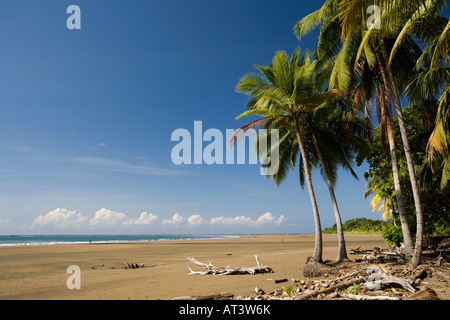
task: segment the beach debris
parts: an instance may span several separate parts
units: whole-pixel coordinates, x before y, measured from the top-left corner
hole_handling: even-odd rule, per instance
[[[396,297],[385,296],[381,295],[379,296],[363,295],[347,293],[346,296],[352,299],[357,300],[400,300],[400,298]]]
[[[276,278],[275,283],[281,283],[286,282],[289,280],[286,278],[282,278],[284,279],[277,279]]]
[[[184,296],[172,298],[171,300],[231,300],[235,297],[234,294],[225,292],[224,293],[220,293],[216,294],[201,296]]]
[[[422,264],[415,268],[395,260],[381,263],[369,263],[361,261],[350,261],[337,264],[327,260],[322,265],[330,269],[326,278],[323,273],[320,278],[307,277],[300,279],[295,275],[289,277],[290,281],[282,287],[266,293],[258,287],[251,293],[241,296],[216,296],[218,300],[312,300],[431,300],[448,299],[450,287],[450,251],[441,249],[438,251],[424,252]],[[352,249],[355,254],[372,255],[383,255],[385,249],[362,250],[358,248]],[[195,301],[196,297],[186,297]],[[208,271],[198,272],[205,275]],[[271,277],[265,280],[275,281]],[[257,264],[261,265],[258,259]]]
[[[273,273],[273,269],[269,267],[265,266],[261,264],[257,255],[255,257],[257,263],[256,267],[233,267],[228,266],[224,267],[218,267],[214,266],[211,262],[207,264],[197,261],[195,258],[191,257],[186,258],[186,259],[199,266],[207,270],[203,271],[194,271],[188,266],[189,271],[190,269],[190,275],[195,274],[201,274],[224,275],[247,274],[253,275],[260,273]]]
[[[256,287],[253,292],[242,296],[233,296],[233,294],[215,294],[207,296],[178,297],[173,299],[196,300],[321,300],[437,300],[442,298],[437,294],[438,290],[425,282],[432,274],[434,281],[438,281],[447,287],[450,280],[447,262],[444,267],[438,267],[431,263],[412,269],[399,264],[386,264],[368,265],[364,263],[351,262],[340,265],[334,274],[330,274],[327,278],[318,279],[304,278],[297,282],[295,277],[285,286],[266,293],[260,287]],[[425,280],[420,282],[420,286],[415,284],[416,279]],[[367,284],[376,284],[373,286]]]
[[[404,252],[403,248],[383,249],[380,247],[375,247],[372,249],[366,250],[368,249],[362,249],[359,246],[358,248],[350,250],[350,255],[360,255],[363,257],[360,259],[356,259],[356,262],[382,263],[389,262],[393,262],[404,263],[405,261]]]
[[[404,289],[412,293],[416,293],[416,289],[411,285],[413,282],[412,280],[403,279],[396,277],[391,276],[381,280],[380,284],[389,286],[398,285],[402,286]]]
[[[264,290],[260,289],[262,288],[256,287],[255,288],[255,293],[259,295],[261,295],[265,294]]]
[[[145,267],[144,263],[141,263],[140,265],[137,263],[129,263],[127,262],[126,264],[128,267],[129,268],[125,267],[125,269],[131,268],[129,269],[136,269],[143,268]]]

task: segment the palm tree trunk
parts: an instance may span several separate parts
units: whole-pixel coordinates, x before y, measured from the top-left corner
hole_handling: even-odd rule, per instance
[[[414,248],[412,239],[407,220],[407,217],[402,195],[396,151],[395,140],[387,104],[388,99],[387,98],[389,92],[388,87],[388,82],[384,66],[377,50],[374,51],[378,62],[378,69],[382,79],[380,86],[381,91],[379,100],[380,102],[382,117],[386,123],[386,129],[388,137],[392,165],[392,169],[394,181],[394,185],[398,207],[398,211],[402,229],[405,251],[405,257],[408,259],[412,257]]]
[[[413,257],[410,264],[414,267],[419,265],[421,260],[423,240],[423,215],[419,188],[414,168],[414,163],[412,157],[408,138],[406,128],[404,121],[399,97],[391,67],[387,65],[386,69],[396,112],[401,136],[405,153],[413,194],[416,213],[417,226],[416,235],[416,243]],[[384,42],[381,38],[381,48],[385,61],[387,61],[387,50]]]
[[[335,261],[338,262],[349,261],[347,254],[342,224],[340,213],[334,191],[334,186],[333,188],[332,182],[329,176],[328,169],[322,150],[319,144],[316,136],[312,129],[311,131],[312,140],[319,158],[320,163],[322,168],[323,175],[329,191],[335,215],[336,223],[337,227],[338,245],[338,256]]]
[[[386,122],[387,136],[388,134],[389,147],[391,158],[393,177],[399,216],[401,224],[404,241],[405,251],[405,257],[410,258],[413,253],[413,244],[407,218],[406,212],[402,195],[401,188],[398,165],[395,142],[394,137],[392,126],[387,108],[383,104],[382,109],[382,115]]]
[[[296,119],[294,119],[294,127],[303,163],[303,167],[307,184],[308,189],[313,209],[314,218],[315,224],[315,245],[314,252],[312,258],[318,262],[322,262],[322,246],[323,248],[322,239],[322,233],[320,220],[319,211],[317,204],[313,186],[310,172],[308,168],[308,163],[306,153],[304,146],[303,139],[301,135],[298,123]]]

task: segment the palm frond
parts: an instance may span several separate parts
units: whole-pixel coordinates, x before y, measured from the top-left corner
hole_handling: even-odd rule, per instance
[[[431,69],[433,69],[437,64],[438,60],[440,57],[444,57],[447,62],[449,61],[449,57],[450,29],[450,18],[449,20],[443,31],[437,41],[434,53],[433,54],[431,62]]]

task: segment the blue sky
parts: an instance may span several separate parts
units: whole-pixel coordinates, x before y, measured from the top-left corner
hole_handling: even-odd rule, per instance
[[[253,64],[268,65],[277,50],[284,50],[291,54],[296,47],[313,50],[317,33],[312,33],[299,42],[291,31],[297,20],[321,6],[320,2],[284,0],[221,0],[109,1],[55,0],[41,1],[3,0],[0,5],[0,234],[135,233],[310,233],[315,231],[309,194],[299,188],[297,169],[277,188],[273,182],[260,176],[258,165],[173,165],[170,152],[177,143],[170,140],[172,132],[181,127],[193,132],[194,121],[202,121],[203,129],[235,129],[246,122],[234,118],[244,110],[247,97],[234,91],[240,76],[255,71]],[[363,168],[355,168],[360,177],[358,182],[346,171],[341,171],[336,191],[343,220],[359,217],[379,218],[363,197],[365,186]],[[313,175],[323,227],[334,225],[334,216],[327,189],[319,173]],[[66,8],[73,3],[81,8],[81,30],[68,30]]]

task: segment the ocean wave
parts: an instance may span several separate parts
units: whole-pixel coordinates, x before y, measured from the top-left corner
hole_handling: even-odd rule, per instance
[[[44,235],[40,236],[0,236],[0,247],[17,246],[55,245],[74,244],[105,244],[136,243],[162,241],[182,241],[203,240],[207,240],[231,238],[239,238],[239,235],[200,235],[196,236],[192,235],[181,236],[177,235],[156,235],[142,236],[146,238],[139,239],[138,236],[132,235],[123,235],[115,237],[110,235],[80,236],[51,236]],[[99,238],[105,237],[112,238],[107,240],[100,239]],[[69,238],[77,238],[77,240],[71,239]],[[131,239],[122,239],[124,238],[133,238]],[[52,240],[47,239],[52,237]],[[81,240],[78,238],[85,238]]]

